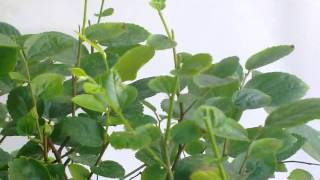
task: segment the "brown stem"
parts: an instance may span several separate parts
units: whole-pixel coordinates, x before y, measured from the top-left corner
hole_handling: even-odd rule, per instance
[[[95,162],[94,166],[97,166],[100,162],[102,158],[104,153],[106,150],[108,146],[108,143],[104,144],[100,153],[98,157],[96,162]],[[90,180],[90,179],[93,174],[93,172],[90,172],[89,177],[88,175],[88,180]]]
[[[315,163],[300,161],[283,161],[279,163],[297,163],[309,165],[320,166],[320,164],[319,163]]]
[[[123,180],[129,177],[135,173],[139,171],[145,167],[147,165],[144,164],[140,166],[129,173],[122,178],[122,180]]]
[[[179,160],[182,153],[185,148],[185,144],[180,144],[178,150],[178,151],[174,160],[172,167],[172,171],[174,171]]]
[[[3,142],[6,138],[8,136],[3,136],[0,140],[0,144],[3,143]]]
[[[63,149],[66,145],[70,139],[69,135],[68,137],[65,138],[65,139],[61,144],[58,150],[59,153],[61,154],[63,150]]]

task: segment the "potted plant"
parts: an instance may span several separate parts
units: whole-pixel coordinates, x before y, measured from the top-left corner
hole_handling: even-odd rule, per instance
[[[249,57],[243,67],[239,62],[239,57],[231,56],[214,63],[210,54],[204,53],[193,54],[177,51],[174,31],[169,28],[164,17],[165,0],[151,0],[150,5],[159,16],[166,34],[153,34],[141,26],[124,22],[101,22],[104,17],[112,15],[114,10],[110,8],[104,9],[104,0],[102,1],[96,24],[88,24],[87,9],[88,0],[84,0],[84,11],[83,22],[75,37],[59,32],[44,32],[37,34],[23,34],[13,26],[4,22],[0,22],[0,97],[7,99],[0,104],[1,143],[5,141],[11,141],[10,136],[21,136],[26,138],[28,142],[14,152],[7,152],[4,147],[0,149],[0,179],[21,180],[37,179],[46,180],[52,179],[56,180],[73,179],[78,180],[102,177],[121,179],[136,177],[145,180],[233,180],[265,180],[273,177],[276,172],[286,172],[286,163],[302,163],[308,165],[320,165],[313,163],[286,160],[302,149],[319,161],[319,131],[305,124],[320,117],[320,98],[302,99],[309,88],[303,81],[294,75],[282,72],[260,72],[259,68],[279,60],[294,50],[294,45],[279,45],[267,48]],[[153,58],[156,52],[163,50],[172,51],[174,66],[170,74],[136,79],[138,71]],[[110,147],[117,149],[130,149],[135,151],[135,158],[141,161],[141,166],[131,172],[126,172],[122,165],[115,161],[102,159]],[[244,128],[239,122],[243,112],[263,107],[268,114],[263,127]],[[303,169],[297,169],[287,173],[290,180],[304,180],[313,179],[312,175]],[[159,110],[148,98],[160,93],[165,95]],[[109,129],[112,127],[121,127],[116,130]],[[152,113],[146,113],[145,109]]]

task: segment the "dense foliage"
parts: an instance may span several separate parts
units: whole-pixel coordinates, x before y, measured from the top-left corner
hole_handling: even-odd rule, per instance
[[[0,97],[8,100],[0,105],[1,142],[12,140],[8,136],[24,136],[28,141],[21,148],[9,153],[0,148],[0,179],[21,180],[62,180],[71,178],[76,180],[91,179],[94,175],[111,178],[126,179],[138,174],[142,180],[214,180],[265,180],[274,176],[275,172],[286,172],[286,163],[291,163],[287,159],[301,149],[320,162],[320,132],[305,124],[312,120],[320,118],[320,98],[302,99],[309,88],[302,80],[292,74],[280,72],[261,72],[257,70],[290,54],[295,48],[291,45],[283,45],[271,47],[254,54],[247,60],[244,69],[239,62],[239,58],[235,56],[225,58],[219,62],[213,62],[211,56],[205,53],[193,54],[185,52],[177,52],[174,32],[169,29],[163,14],[165,0],[152,0],[150,4],[158,14],[167,35],[153,34],[142,27],[134,24],[121,22],[101,22],[104,17],[112,15],[114,10],[110,8],[104,10],[104,0],[102,0],[100,12],[96,14],[98,20],[96,24],[87,25],[86,11],[88,2],[85,0],[83,24],[79,30],[76,38],[60,32],[45,32],[37,34],[22,34],[14,27],[4,22],[0,22]],[[160,50],[172,50],[174,66],[170,74],[136,80],[138,71]],[[142,165],[132,172],[127,172],[118,162],[102,159],[103,155],[111,145],[114,149],[130,149],[136,152],[135,158],[141,161]],[[268,113],[264,126],[245,129],[239,122],[242,112],[263,107]],[[299,169],[287,173],[290,180],[310,180],[314,178],[306,171]],[[159,93],[167,95],[161,104],[161,110],[157,110],[147,99]],[[119,126],[121,130],[111,131],[110,126]],[[247,119],[243,121],[254,121],[254,119]],[[147,108],[151,113],[145,114]]]

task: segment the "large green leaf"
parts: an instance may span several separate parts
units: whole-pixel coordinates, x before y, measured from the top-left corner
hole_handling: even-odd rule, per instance
[[[217,160],[213,158],[209,155],[196,155],[188,157],[187,157],[179,161],[178,162],[175,171],[174,176],[176,180],[188,180],[192,174],[193,173],[200,170],[214,170],[216,167]]]
[[[33,79],[32,79],[31,83],[32,89],[34,94],[39,97],[45,99],[51,99],[57,96],[62,93],[63,87],[63,83],[64,77],[58,74],[50,73],[46,73],[38,76]]]
[[[223,78],[231,76],[236,77],[239,79],[242,79],[243,77],[243,69],[240,63],[239,62],[239,58],[236,56],[232,56],[221,60],[220,62],[213,65],[204,73],[209,74],[222,78]]]
[[[157,93],[155,92],[148,87],[148,85],[150,81],[150,80],[154,79],[154,77],[150,77],[148,78],[140,79],[130,84],[132,86],[136,88],[138,92],[138,96],[137,98],[138,100],[142,100],[153,96]]]
[[[88,94],[80,94],[82,95],[78,95],[73,98],[72,101],[76,104],[87,109],[98,112],[106,112],[106,108],[104,104],[98,99],[94,95]]]
[[[193,75],[204,71],[208,69],[210,66],[212,62],[212,58],[210,54],[209,54],[199,53],[201,54],[197,54],[190,57],[183,58],[182,61],[181,73],[184,74],[189,75]]]
[[[76,180],[87,180],[90,174],[89,170],[82,166],[83,165],[75,164],[71,164],[68,166],[71,176],[72,174],[73,179]]]
[[[166,170],[162,168],[158,165],[152,165],[154,166],[149,166],[145,168],[141,175],[141,180],[151,180],[149,179],[156,180],[166,180]]]
[[[312,120],[320,118],[320,99],[318,98],[314,98],[312,99],[306,99],[294,102],[281,106],[273,111],[272,112],[267,118],[265,123],[267,127],[268,126],[285,127],[290,127],[306,123]]]
[[[161,76],[157,77],[153,78],[155,79],[150,80],[148,84],[149,88],[156,92],[161,92],[165,93],[169,95],[173,93],[174,93],[175,88],[176,84],[176,78],[169,76]]]
[[[0,168],[2,168],[7,165],[8,165],[8,164],[11,160],[12,159],[11,155],[7,152],[0,148]]]
[[[119,58],[118,62],[114,65],[114,69],[118,72],[120,76],[123,81],[131,80],[135,79],[140,68],[150,60],[151,60],[155,53],[154,49],[152,47],[148,46],[138,46],[128,51],[122,56]]]
[[[37,116],[35,112],[36,112],[36,109],[34,108],[32,108],[30,112],[26,115],[18,120],[17,125],[17,131],[19,135],[33,135],[36,130],[36,126]]]
[[[11,37],[17,37],[21,35],[19,31],[13,26],[9,24],[4,22],[0,22],[0,33]]]
[[[14,41],[8,36],[0,33],[0,47],[14,48],[18,48],[19,47],[18,44],[17,45],[15,41]]]
[[[89,118],[83,117],[67,117],[62,119],[61,119],[59,123],[55,126],[52,136],[53,140],[61,143],[64,139],[68,137],[70,138],[69,143],[73,144],[74,145],[81,145],[91,147],[101,147],[104,142],[104,130],[100,123],[99,123],[95,120]]]
[[[244,110],[247,109],[254,109],[262,107],[267,106],[271,103],[271,97],[260,91],[255,89],[251,89],[245,88],[234,93],[232,100],[235,106],[239,108]]]
[[[201,129],[192,121],[190,121],[186,120],[172,127],[171,132],[170,130],[172,140],[178,144],[184,144],[198,139],[201,135]]]
[[[68,35],[58,32],[46,32],[34,35],[33,35],[28,38],[24,44],[26,54],[28,60],[33,61],[40,61],[48,58],[51,60],[61,62],[69,65],[73,65],[76,63],[78,51],[78,40]],[[84,55],[88,53],[86,49],[82,46],[82,54]]]
[[[229,85],[234,83],[238,81],[239,80],[233,77],[220,78],[212,75],[202,74],[200,74],[193,77],[193,80],[198,87],[203,88],[217,88]]]
[[[302,169],[296,169],[294,170],[290,173],[290,174],[288,178],[288,180],[314,180],[313,176],[308,172]]]
[[[306,141],[304,145],[303,146],[303,150],[316,160],[320,162],[320,131],[317,130],[307,125],[300,125],[302,126],[293,127],[289,129],[291,133],[299,134],[300,135],[305,138],[306,138]]]
[[[263,92],[268,95],[272,98],[272,101],[271,106],[276,106],[294,101],[295,100],[299,99],[304,96],[308,89],[308,87],[302,80],[295,76],[287,73],[277,72],[270,72],[272,73],[267,73],[258,75],[253,77],[245,86],[245,88],[248,88],[257,89]]]
[[[168,37],[164,35],[158,34],[153,34],[155,35],[150,35],[147,40],[147,44],[153,47],[154,49],[159,50],[163,50],[173,48],[178,44],[176,42],[172,40]]]
[[[82,57],[81,62],[81,67],[88,75],[92,77],[96,77],[98,75],[103,73],[107,71],[103,57],[100,53],[95,53]],[[108,59],[109,61],[109,56]]]
[[[136,45],[137,44],[143,42],[149,37],[150,33],[142,27],[134,24],[126,23],[102,23],[104,24],[100,24],[94,25],[88,28],[86,33],[89,37],[94,34],[91,32],[95,32],[96,39],[101,38],[99,42],[101,44],[105,46],[112,47],[119,47]],[[93,30],[90,29],[93,28]],[[111,34],[106,34],[109,33]]]
[[[9,163],[9,170],[8,168],[9,175],[9,179],[12,180],[39,180],[50,179],[50,175],[48,170],[43,164],[38,161],[31,159],[23,158],[19,158]]]
[[[118,163],[113,161],[107,160],[109,161],[102,161],[97,167],[93,167],[91,168],[92,172],[100,176],[112,178],[121,178],[125,175],[125,171],[123,167]]]
[[[203,170],[205,171],[197,171],[192,174],[190,179],[193,180],[214,180],[212,179],[217,180],[222,180],[221,175],[220,177],[219,171],[215,170],[216,171],[207,171]]]
[[[286,56],[292,52],[294,50],[294,46],[292,45],[279,45],[281,46],[276,46],[268,48],[259,52],[256,54],[255,54],[248,59],[245,66],[249,70],[255,69],[271,63],[276,61]]]
[[[0,62],[0,76],[2,76],[6,74],[11,71],[13,71],[15,67],[17,59],[17,49],[13,48],[4,47],[0,47],[0,53],[1,57]]]

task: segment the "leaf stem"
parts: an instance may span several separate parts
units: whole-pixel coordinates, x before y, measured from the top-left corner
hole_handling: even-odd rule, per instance
[[[99,24],[101,20],[101,16],[102,14],[105,1],[106,0],[102,0],[101,3],[99,14],[97,22],[97,24]]]
[[[142,169],[147,165],[144,164],[140,166],[135,169],[129,173],[124,176],[121,180],[123,180],[129,177]]]
[[[0,144],[3,143],[3,142],[6,138],[8,136],[3,136],[0,140]]]
[[[172,37],[169,30],[168,26],[164,17],[161,11],[162,10],[157,10],[158,14],[165,29],[167,35],[171,40],[172,38]]]
[[[222,158],[218,148],[215,136],[213,132],[212,125],[212,124],[209,118],[209,112],[210,111],[206,110],[206,115],[205,122],[206,128],[209,134],[209,138],[211,142],[212,151],[216,158],[219,160],[218,167],[222,180],[227,180],[228,178],[226,172],[224,168],[223,163],[220,162],[221,158]]]

